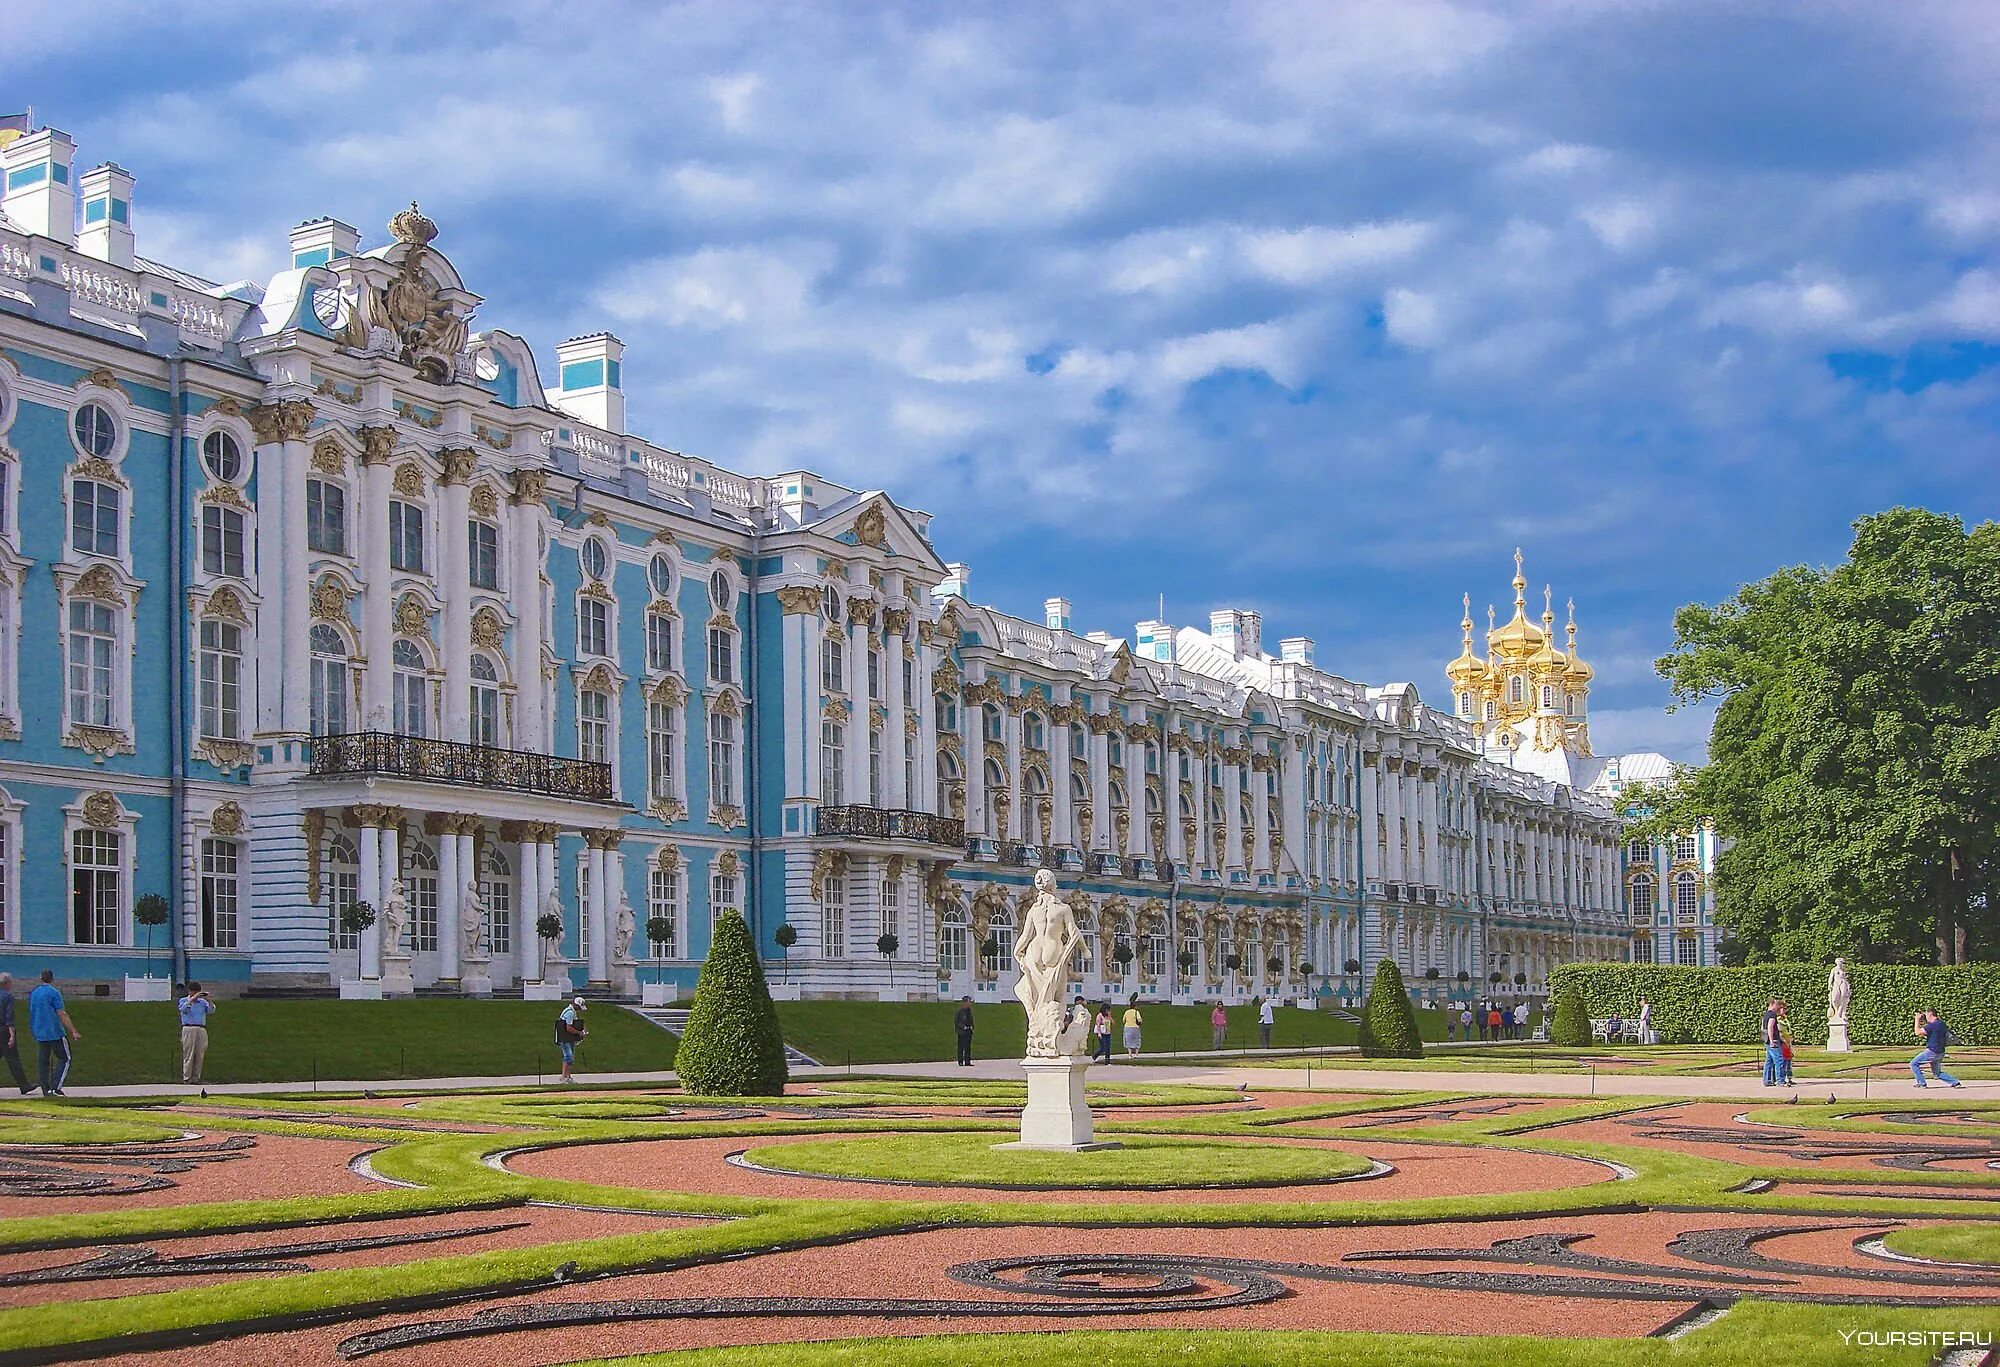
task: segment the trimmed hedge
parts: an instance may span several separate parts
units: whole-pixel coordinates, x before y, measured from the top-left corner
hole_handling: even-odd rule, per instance
[[[1555,1003],[1550,1023],[1549,1039],[1552,1044],[1563,1047],[1578,1048],[1589,1047],[1594,1041],[1591,1014],[1585,1010],[1582,996],[1576,988],[1566,983],[1559,983],[1553,990]]]
[[[1385,958],[1379,962],[1371,990],[1363,1008],[1358,1044],[1360,1054],[1369,1057],[1419,1058],[1423,1056],[1423,1046],[1414,1011],[1399,969],[1393,959]]]
[[[781,1096],[788,1074],[781,1028],[747,925],[739,910],[725,909],[714,924],[711,946],[700,975],[689,1017],[674,1058],[680,1086],[688,1093],[709,1096]]]
[[[1572,990],[1580,997],[1587,1019],[1619,1014],[1635,1020],[1641,997],[1651,1000],[1653,1028],[1663,1043],[1757,1043],[1762,1012],[1771,996],[1785,1000],[1796,1041],[1821,1045],[1827,1039],[1827,964],[1777,963],[1735,968],[1697,968],[1644,964],[1572,964],[1556,967],[1549,977],[1552,994]],[[1856,1045],[1913,1045],[1912,1016],[1917,1009],[1936,1009],[1962,1045],[2000,1043],[2000,964],[1927,967],[1848,964],[1850,1040]]]

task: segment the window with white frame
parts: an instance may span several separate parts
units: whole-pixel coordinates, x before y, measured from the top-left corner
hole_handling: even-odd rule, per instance
[[[711,804],[717,806],[735,806],[737,729],[736,718],[720,712],[711,712],[708,719],[709,793]]]
[[[585,656],[602,657],[609,655],[610,627],[610,605],[602,599],[591,597],[581,597],[578,602],[578,651]]]
[[[717,623],[710,627],[708,633],[708,681],[715,684],[726,685],[735,682],[735,659],[736,633],[728,625]]]
[[[245,572],[245,517],[239,510],[209,502],[201,508],[201,556],[203,572],[210,576],[242,578]]]
[[[0,820],[0,942],[16,937],[12,914],[13,908],[11,895],[14,849],[11,826]],[[4,416],[4,410],[0,410],[0,416]]]
[[[719,612],[727,612],[733,607],[736,593],[734,583],[727,569],[719,567],[712,571],[709,581],[709,596],[714,609]]]
[[[238,914],[240,845],[235,840],[206,838],[200,844],[200,944],[205,949],[233,949],[238,947]]]
[[[108,457],[117,446],[118,438],[117,420],[105,405],[88,401],[76,408],[72,420],[72,431],[78,449],[87,455],[101,458]]]
[[[423,509],[416,504],[400,499],[392,499],[389,504],[389,543],[391,568],[400,572],[423,573],[425,566],[425,535]]]
[[[1674,857],[1677,862],[1692,862],[1697,858],[1697,838],[1691,833],[1676,834],[1675,840]]]
[[[1700,943],[1696,936],[1683,936],[1676,939],[1676,963],[1680,966],[1695,967],[1699,966],[1699,955]]]
[[[1627,856],[1630,863],[1635,864],[1648,864],[1652,862],[1652,852],[1651,845],[1644,839],[1633,839],[1628,843]]]
[[[1686,918],[1693,918],[1699,914],[1699,894],[1697,877],[1691,873],[1681,873],[1675,877],[1675,908],[1677,915]]]
[[[916,661],[909,655],[903,655],[900,659],[902,696],[906,705],[916,705],[917,693],[915,677],[916,671]]]
[[[501,743],[501,697],[499,673],[493,661],[485,654],[475,654],[470,661],[469,738],[472,744],[497,749]]]
[[[70,723],[108,728],[116,724],[114,689],[117,636],[117,618],[114,608],[93,599],[72,599],[68,608],[67,691]]]
[[[576,901],[578,912],[577,954],[579,959],[588,961],[590,937],[592,932],[590,881],[590,867],[586,856],[580,856],[576,868]]]
[[[829,694],[842,694],[846,692],[845,640],[838,631],[827,633],[824,639],[821,658],[822,670],[822,691]]]
[[[682,957],[680,929],[681,895],[681,874],[678,867],[666,868],[655,865],[649,875],[648,902],[648,934],[651,953],[657,959],[677,959]],[[653,924],[656,920],[667,924],[668,932],[664,937],[652,938]]]
[[[847,881],[844,876],[828,875],[823,881],[821,901],[821,936],[822,958],[843,958],[847,952]]]
[[[905,947],[902,922],[902,886],[898,879],[884,879],[880,886],[880,917],[881,933],[895,935],[899,941],[898,948],[888,957],[899,957]]]
[[[1149,926],[1144,943],[1144,965],[1147,975],[1155,981],[1163,980],[1167,972],[1169,941],[1166,931],[1159,922],[1155,921]]]
[[[206,739],[235,740],[241,737],[242,630],[236,624],[205,617],[199,624],[198,685],[199,697],[198,718],[199,734]]]
[[[204,467],[211,478],[217,482],[234,483],[242,473],[243,463],[240,444],[230,432],[218,429],[208,434],[202,443],[202,459]]]
[[[102,481],[78,478],[71,483],[71,544],[74,554],[116,557],[121,553],[122,490],[118,487]]]
[[[678,799],[678,789],[680,706],[664,697],[656,697],[648,704],[648,794],[654,802],[669,802]]]
[[[509,860],[496,844],[488,843],[479,893],[487,908],[487,927],[489,947],[493,954],[503,956],[511,951],[513,891],[512,870]]]
[[[882,662],[881,652],[871,644],[866,653],[866,669],[868,698],[872,701],[878,701],[883,697]]]
[[[347,554],[345,490],[339,483],[318,479],[308,479],[306,486],[306,530],[308,551],[343,556]]]
[[[609,763],[610,719],[611,700],[608,693],[600,689],[586,688],[580,692],[578,700],[579,756],[585,761],[595,763]]]
[[[868,756],[869,796],[871,801],[880,804],[883,796],[883,731],[879,728],[870,726],[868,734]]]
[[[123,852],[123,837],[120,831],[81,827],[73,832],[71,842],[71,936],[74,944],[110,946],[121,943]]]
[[[1653,914],[1655,905],[1655,889],[1653,879],[1646,875],[1639,875],[1630,880],[1629,889],[1631,911],[1635,917],[1642,916],[1649,917]]]
[[[903,791],[905,806],[913,808],[918,805],[917,782],[917,762],[915,745],[905,745],[903,761]]]
[[[347,730],[349,686],[347,648],[338,630],[324,623],[313,626],[310,633],[309,672],[309,725],[313,735],[344,734]]]
[[[359,877],[358,854],[354,845],[346,836],[336,834],[327,840],[323,875],[328,915],[329,947],[336,951],[353,951],[359,947],[359,933],[341,928],[341,916],[358,898]]]
[[[406,888],[410,908],[409,947],[413,953],[437,952],[439,931],[439,883],[437,854],[427,842],[417,840],[409,848]]]
[[[824,806],[839,806],[845,802],[845,725],[831,720],[823,720],[821,726],[820,763],[820,800]]]
[[[392,727],[398,735],[420,737],[427,735],[428,715],[427,701],[428,683],[425,660],[419,647],[407,640],[398,640],[392,648]]]
[[[492,523],[472,518],[467,524],[469,581],[472,586],[491,590],[498,589],[499,569],[498,528]]]
[[[672,600],[675,581],[673,563],[665,553],[657,553],[649,560],[647,572],[648,583],[657,599]]]
[[[969,931],[963,910],[953,908],[945,912],[940,919],[938,934],[938,960],[941,973],[948,975],[963,972],[969,967]]]
[[[1023,718],[1023,742],[1026,748],[1038,750],[1046,749],[1046,732],[1044,719],[1039,713],[1029,712]]]
[[[675,644],[677,619],[668,613],[656,610],[647,612],[645,621],[646,657],[648,671],[658,673],[674,672]]]
[[[711,871],[709,890],[709,906],[711,919],[725,909],[738,908],[738,874],[722,868],[719,859]]]
[[[579,550],[579,563],[584,575],[592,581],[602,581],[606,576],[609,566],[609,556],[602,539],[597,537],[585,538]]]
[[[1001,710],[995,705],[989,703],[982,706],[982,735],[984,740],[999,741],[1004,740],[1004,728]]]

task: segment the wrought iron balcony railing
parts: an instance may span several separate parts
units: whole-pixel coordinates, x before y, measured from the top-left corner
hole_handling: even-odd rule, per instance
[[[856,805],[823,806],[817,810],[816,831],[817,835],[877,839],[904,840],[963,849],[966,843],[963,819],[924,812]]]
[[[612,777],[609,764],[573,758],[475,745],[432,738],[371,731],[320,736],[311,741],[310,771],[314,776],[384,775],[597,801],[613,800]]]

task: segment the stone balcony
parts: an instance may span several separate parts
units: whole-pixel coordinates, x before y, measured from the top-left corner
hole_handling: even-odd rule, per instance
[[[823,806],[816,811],[815,833],[820,836],[908,842],[948,847],[957,850],[965,849],[965,832],[963,819],[918,811],[858,805]]]

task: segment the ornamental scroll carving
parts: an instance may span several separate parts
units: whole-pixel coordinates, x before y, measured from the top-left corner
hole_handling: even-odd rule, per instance
[[[857,543],[866,546],[880,548],[886,544],[886,519],[879,505],[872,505],[857,516],[854,527]]]
[[[101,829],[108,829],[117,826],[121,811],[118,801],[110,792],[97,791],[91,793],[84,798],[81,808],[82,817],[89,825]]]
[[[244,827],[244,814],[240,805],[232,801],[225,801],[217,806],[210,815],[210,827],[213,834],[224,837],[231,837],[240,834]]]
[[[821,606],[821,590],[818,586],[792,585],[779,588],[776,595],[783,614],[789,616],[813,616],[819,613]]]
[[[310,606],[310,614],[314,619],[337,621],[347,620],[348,614],[349,592],[333,575],[325,575],[314,586]]]
[[[250,410],[247,416],[259,444],[304,440],[316,412],[309,400],[291,399],[271,404],[258,405]]]
[[[490,606],[482,606],[473,614],[470,631],[472,645],[482,650],[497,651],[503,647],[505,633],[505,625],[497,611]]]
[[[408,638],[430,640],[429,615],[421,601],[413,594],[405,594],[396,606],[395,623],[398,633]]]

